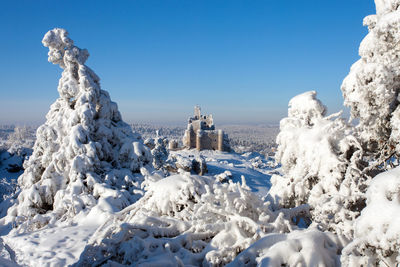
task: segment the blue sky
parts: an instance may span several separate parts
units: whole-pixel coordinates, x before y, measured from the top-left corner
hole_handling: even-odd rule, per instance
[[[78,47],[87,48],[90,54],[87,64],[100,76],[102,86],[118,104],[123,118],[128,122],[174,123],[185,122],[192,113],[194,104],[200,104],[204,113],[213,113],[216,123],[266,123],[277,122],[287,114],[287,104],[291,97],[308,90],[318,90],[319,97],[328,107],[330,114],[342,108],[341,82],[348,72],[350,67],[358,58],[358,46],[368,30],[361,25],[364,16],[375,13],[373,0],[336,0],[332,1],[310,0],[305,1],[291,0],[284,1],[268,0],[193,0],[80,1],[12,1],[2,0],[0,6],[0,124],[11,123],[43,123],[49,107],[58,96],[57,87],[62,69],[47,62],[47,48],[42,46],[41,39],[46,32],[55,27],[66,28]]]

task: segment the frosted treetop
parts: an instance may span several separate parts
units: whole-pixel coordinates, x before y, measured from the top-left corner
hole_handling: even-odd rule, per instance
[[[89,52],[85,49],[81,49],[73,45],[74,44],[73,40],[68,37],[68,32],[64,29],[56,28],[46,33],[42,41],[43,45],[49,48],[48,56],[48,61],[59,65],[64,69],[69,66],[77,63],[83,65],[86,61],[89,56]]]
[[[382,15],[393,11],[397,9],[397,8],[400,4],[400,0],[375,0],[376,9],[377,15]]]

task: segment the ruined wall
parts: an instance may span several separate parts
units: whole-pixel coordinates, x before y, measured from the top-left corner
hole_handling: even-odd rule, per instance
[[[207,149],[210,150],[229,151],[229,147],[226,144],[226,136],[222,130],[198,130],[196,133],[192,130],[186,130],[183,141],[184,146],[188,148],[195,148],[198,150],[203,150]]]
[[[197,145],[196,148],[199,150],[205,149],[214,150],[218,150],[218,132],[216,131],[206,131],[208,132],[203,131],[197,134],[200,136],[201,143],[201,145],[200,149]]]
[[[213,119],[212,115],[201,115],[200,111],[200,107],[196,106],[195,108],[194,117],[188,119],[188,127],[184,134],[183,141],[184,146],[188,148],[195,148],[198,150],[208,149],[209,150],[230,151],[227,138],[222,130],[215,130],[215,127],[213,123]]]
[[[229,147],[226,144],[225,140],[226,136],[222,130],[199,130],[195,135],[195,146],[190,146],[190,148],[195,148],[198,150],[210,150],[229,151]]]

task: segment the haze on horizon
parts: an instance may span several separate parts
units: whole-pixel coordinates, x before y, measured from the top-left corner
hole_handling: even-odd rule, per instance
[[[0,44],[1,58],[0,73],[0,124],[36,124],[44,122],[49,107],[58,96],[57,87],[61,72],[60,68],[47,62],[47,49],[40,44],[44,33],[55,27],[66,28],[77,46],[88,49],[90,56],[86,64],[100,76],[103,89],[109,91],[112,100],[117,102],[123,118],[128,122],[169,123],[184,123],[192,113],[194,105],[199,104],[205,114],[213,113],[217,124],[232,123],[276,123],[287,114],[287,103],[294,96],[305,91],[316,90],[320,99],[327,105],[330,113],[342,110],[341,82],[348,72],[352,63],[359,58],[357,48],[367,29],[361,25],[362,18],[374,12],[373,1],[355,0],[317,1],[237,1],[159,1],[151,0],[111,2],[107,1],[69,1],[67,5],[62,1],[5,1],[0,12],[0,32],[4,38]]]

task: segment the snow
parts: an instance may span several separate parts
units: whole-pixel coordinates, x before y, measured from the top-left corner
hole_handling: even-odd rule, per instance
[[[46,122],[37,131],[37,138],[30,157],[29,143],[22,142],[28,134],[25,128],[16,128],[7,141],[8,151],[3,149],[0,154],[0,191],[4,199],[0,204],[2,216],[10,205],[7,214],[1,221],[0,266],[168,266],[397,266],[400,261],[400,169],[399,165],[400,145],[400,102],[398,96],[400,92],[400,48],[400,0],[375,0],[377,13],[363,19],[369,32],[360,45],[360,60],[353,65],[341,88],[345,101],[357,123],[347,122],[340,113],[327,115],[327,110],[313,90],[290,99],[287,118],[281,119],[275,158],[267,158],[255,152],[245,153],[167,149],[169,140],[159,135],[145,141],[123,121],[117,105],[100,86],[100,78],[84,64],[89,55],[88,50],[76,47],[65,29],[53,29],[44,36],[43,43],[49,49],[48,60],[64,69],[57,89],[60,96],[50,108]],[[23,160],[25,171],[20,173]],[[19,174],[18,185],[14,182]]]
[[[76,262],[83,250],[87,241],[99,225],[93,224],[95,225],[82,225],[59,227],[47,229],[43,229],[26,234],[6,236],[4,240],[16,254],[16,261],[23,266],[67,266]]]
[[[383,15],[386,13],[388,13],[397,9],[400,4],[400,1],[398,0],[375,0],[377,15]]]
[[[375,262],[383,261],[388,266],[393,266],[400,261],[400,246],[399,242],[400,238],[400,167],[393,169],[378,175],[373,179],[366,194],[367,198],[367,205],[358,218],[355,223],[355,238],[343,252],[343,263],[354,266],[363,264],[369,265]]]
[[[206,161],[208,172],[205,176],[211,176],[220,175],[227,171],[233,176],[229,179],[234,182],[242,182],[242,176],[244,176],[247,184],[253,192],[260,196],[265,196],[271,186],[270,182],[270,178],[275,169],[271,167],[273,165],[271,159],[269,161],[264,159],[264,157],[257,153],[247,153],[241,154],[206,150],[202,151],[192,150],[171,151],[171,155],[177,155],[181,156],[182,160],[187,160],[191,158],[202,156]]]
[[[163,264],[172,265],[180,264],[189,265],[223,265],[233,260],[238,253],[268,232],[288,232],[291,224],[280,214],[275,214],[269,211],[268,204],[262,201],[260,197],[248,190],[246,185],[231,182],[222,184],[216,181],[212,177],[191,175],[187,173],[167,177],[149,185],[149,189],[139,201],[124,209],[98,229],[90,240],[77,265],[81,266],[101,264],[107,261],[111,264],[125,264],[158,266]]]
[[[173,175],[163,179],[160,177],[147,180],[147,195],[153,194],[147,201],[142,201],[145,205],[138,203],[137,206],[143,206],[143,210],[168,216],[180,212],[184,221],[185,216],[194,216],[181,212],[182,206],[187,206],[192,198],[191,192],[196,192],[198,198],[206,198],[207,190],[205,185],[214,183],[216,175],[224,174],[228,177],[222,188],[237,188],[233,182],[237,182],[243,186],[243,190],[253,191],[258,196],[253,200],[245,201],[241,205],[247,202],[261,204],[260,196],[264,196],[270,185],[269,180],[271,173],[275,171],[272,167],[272,162],[257,153],[249,153],[241,154],[212,151],[183,150],[179,151],[169,151],[183,161],[191,162],[192,158],[203,157],[206,161],[209,172],[203,176]],[[105,202],[100,201],[89,213],[78,213],[72,222],[68,221],[62,222],[31,231],[13,231],[4,237],[4,241],[16,256],[10,263],[16,262],[24,266],[65,266],[76,263],[90,240],[97,239],[104,223],[110,223],[119,213],[116,204],[109,201]],[[210,247],[220,247],[226,254],[231,246],[241,247],[250,245],[251,241],[237,242],[243,238],[235,223],[229,223],[224,226],[218,226],[219,232],[210,243]],[[174,266],[183,260],[178,257],[169,257],[167,252],[158,256],[157,252],[149,263],[152,267],[157,262],[162,266]],[[102,195],[102,199],[118,199],[113,190],[110,191],[97,185],[93,193]],[[155,223],[157,217],[147,218],[142,214],[137,216],[138,222],[150,220],[151,224]],[[243,218],[233,216],[230,220],[239,222],[243,220],[239,225],[246,222]],[[218,259],[220,254],[210,251],[210,259]],[[199,216],[198,220],[205,218],[211,224],[213,216]],[[218,216],[225,216],[226,210],[219,207]],[[200,223],[193,223],[192,231],[199,227]],[[232,189],[234,193],[238,195],[237,189]],[[196,235],[208,235],[204,232]],[[199,244],[204,241],[192,241]],[[182,235],[182,240],[189,238]],[[217,202],[225,203],[224,199]],[[242,209],[243,213],[248,209]],[[162,231],[161,227],[156,231]],[[147,261],[141,261],[144,265]],[[235,237],[231,235],[236,232]],[[245,240],[250,240],[247,236]],[[203,207],[200,211],[207,208]]]
[[[340,258],[337,252],[341,249],[339,240],[331,233],[324,233],[315,228],[310,227],[310,229],[300,231],[296,230],[288,234],[269,234],[255,242],[248,248],[237,256],[233,262],[227,265],[228,267],[251,266],[312,266],[340,266]]]

